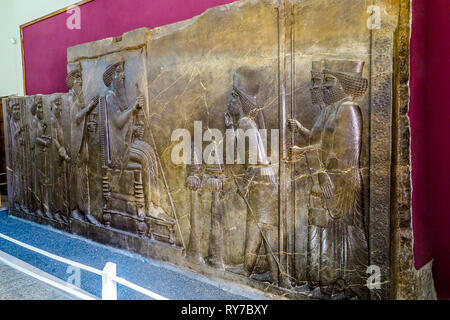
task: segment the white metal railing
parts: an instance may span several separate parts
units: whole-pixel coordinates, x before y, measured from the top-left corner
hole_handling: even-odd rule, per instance
[[[17,263],[14,263],[10,258],[6,258],[0,255],[0,261],[6,265],[27,275],[39,280],[52,286],[68,293],[74,296],[84,300],[97,300],[92,296],[84,293],[79,290],[74,286],[73,286],[59,282],[41,274],[32,271],[24,267]]]
[[[64,258],[45,251],[12,238],[0,233],[0,238],[32,251],[40,254],[49,258],[95,274],[102,277],[102,300],[117,300],[117,284],[120,284],[144,295],[156,300],[168,300],[168,299],[160,295],[117,276],[117,267],[115,263],[108,262],[103,270],[99,270],[95,268]],[[85,295],[74,294],[73,291],[69,292],[66,288],[61,288],[61,285],[56,284],[52,281],[46,281],[43,279],[38,279],[40,280],[73,294],[82,299],[87,299]],[[1,261],[20,271],[24,272],[23,268],[5,260],[0,258]]]

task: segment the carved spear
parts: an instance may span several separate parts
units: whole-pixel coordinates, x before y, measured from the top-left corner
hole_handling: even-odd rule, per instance
[[[168,184],[165,174],[158,152],[153,134],[153,133],[151,128],[149,124],[148,127],[152,141],[153,146],[154,150],[164,183],[165,187],[167,191],[172,210],[174,215],[177,226],[184,251],[185,253],[186,251],[186,246],[184,240],[179,222],[177,215],[176,210],[174,203]],[[140,95],[140,91],[138,83],[136,83],[136,92],[138,98]],[[146,123],[150,123],[148,121],[147,114],[145,110],[143,110],[145,121]]]

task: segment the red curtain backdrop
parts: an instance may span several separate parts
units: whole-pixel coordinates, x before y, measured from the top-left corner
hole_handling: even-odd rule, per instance
[[[450,299],[450,157],[450,81],[447,77],[450,73],[450,0],[413,0],[413,29],[411,45],[411,100],[410,115],[412,126],[413,201],[416,267],[420,267],[434,257],[434,274],[436,290],[440,299]]]
[[[415,264],[416,268],[421,268],[433,258],[432,249],[433,235],[433,218],[432,214],[428,209],[428,198],[429,194],[428,181],[429,173],[427,169],[428,158],[427,131],[428,126],[427,119],[427,67],[427,50],[428,46],[427,35],[427,1],[419,0],[415,0],[412,9],[412,13],[413,21],[412,26],[411,49],[411,72],[410,87],[411,91],[410,110],[409,114],[411,122],[412,147],[413,183],[413,221],[415,236]]]
[[[440,299],[450,299],[450,161],[450,82],[447,77],[450,73],[450,5],[449,0],[413,0],[413,17],[411,51],[411,98],[410,115],[412,127],[413,203],[413,217],[415,237],[415,257],[416,267],[420,268],[434,258],[434,269],[435,285]],[[63,13],[27,27],[23,29],[27,94],[46,94],[68,91],[65,85],[66,69],[66,47],[119,35],[125,32],[142,27],[152,28],[191,18],[211,7],[233,2],[233,0],[95,0],[81,6],[81,30],[69,30],[66,26],[66,21],[70,15]]]
[[[208,8],[233,2],[235,0],[95,0],[81,6],[81,30],[69,30],[66,26],[66,21],[72,15],[65,12],[24,28],[23,33],[23,39],[25,63],[26,93],[30,95],[39,94],[49,94],[57,92],[68,92],[65,83],[67,59],[67,48],[76,45],[105,38],[119,36],[128,31],[143,27],[153,28],[191,18],[202,13]]]

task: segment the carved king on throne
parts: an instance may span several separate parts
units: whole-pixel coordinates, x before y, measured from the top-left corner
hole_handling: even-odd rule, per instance
[[[125,91],[125,77],[124,72],[125,62],[121,61],[108,67],[103,77],[105,85],[109,88],[107,95],[100,98],[100,110],[99,114],[102,169],[103,195],[106,202],[103,211],[103,218],[106,226],[125,231],[138,234],[143,237],[147,237],[175,245],[175,236],[176,224],[175,220],[164,212],[160,205],[159,178],[159,164],[155,149],[145,141],[146,131],[144,104],[144,98],[140,95],[133,106],[129,108]]]

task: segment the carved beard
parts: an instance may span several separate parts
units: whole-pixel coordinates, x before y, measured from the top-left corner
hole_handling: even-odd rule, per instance
[[[43,110],[40,110],[38,109],[37,113],[36,113],[39,120],[43,120],[44,118]]]
[[[61,117],[61,110],[59,106],[57,107],[55,107],[54,112],[54,114],[55,118],[60,119]]]
[[[323,91],[323,97],[325,104],[333,104],[343,99],[347,96],[339,84],[336,85],[330,88],[324,88]]]
[[[135,128],[135,138],[141,140],[143,139],[144,135],[145,129],[143,125],[140,125]]]
[[[72,90],[73,101],[78,103],[81,104],[83,103],[82,96],[82,89],[79,85]]]
[[[240,102],[234,102],[236,103],[231,103],[228,105],[228,109],[229,113],[233,116],[238,116],[240,115],[240,111],[242,107],[240,104]]]
[[[121,76],[119,76],[113,80],[114,86],[114,91],[115,91],[120,102],[120,106],[121,111],[125,111],[126,108],[127,110],[127,105],[125,99],[125,83]]]
[[[315,105],[322,105],[324,102],[324,95],[321,89],[313,88],[315,89],[311,89],[311,94],[312,104]]]

